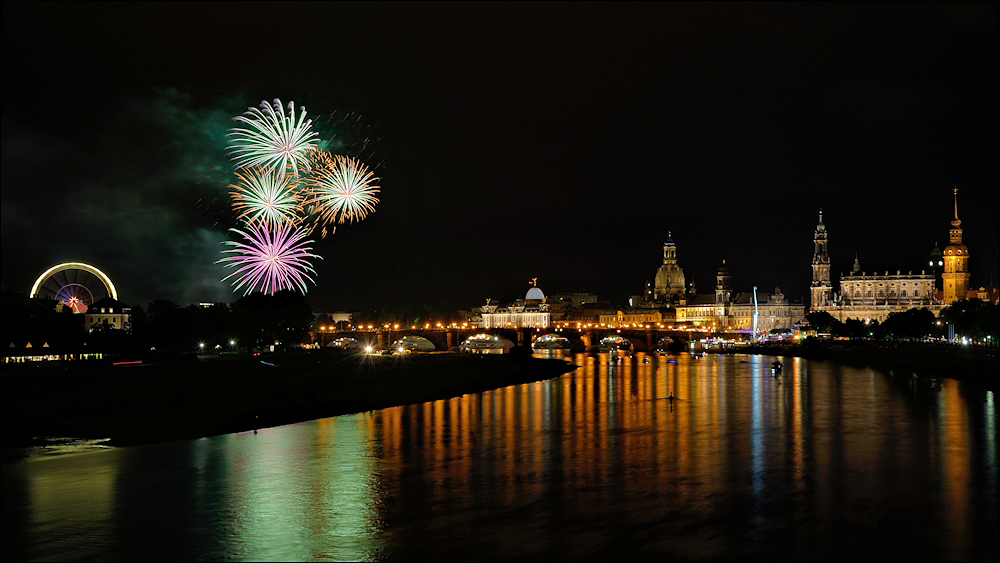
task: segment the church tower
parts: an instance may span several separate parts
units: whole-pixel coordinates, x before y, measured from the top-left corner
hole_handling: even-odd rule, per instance
[[[965,299],[969,284],[970,277],[968,260],[969,252],[967,248],[962,242],[961,220],[959,220],[957,210],[957,188],[954,188],[954,218],[951,222],[952,227],[949,232],[950,238],[950,243],[943,251],[944,270],[942,274],[943,290],[943,300],[947,305]]]
[[[814,254],[812,262],[813,275],[811,285],[811,311],[817,311],[831,304],[831,295],[832,289],[830,275],[830,261],[827,246],[827,233],[823,221],[822,208],[819,212],[819,221],[814,234]]]
[[[730,303],[731,297],[731,275],[724,259],[722,265],[717,273],[716,300],[717,305]]]
[[[664,300],[676,297],[683,297],[686,285],[683,271],[677,263],[677,248],[672,239],[672,234],[668,231],[668,236],[663,248],[664,256],[662,265],[657,271],[654,281],[654,298],[660,300]]]

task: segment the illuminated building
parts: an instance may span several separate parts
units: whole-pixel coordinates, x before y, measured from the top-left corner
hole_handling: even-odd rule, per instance
[[[819,223],[814,234],[813,278],[811,288],[811,312],[824,311],[843,322],[851,318],[864,321],[884,321],[891,313],[904,311],[914,308],[927,308],[937,315],[944,306],[935,297],[935,277],[933,273],[914,274],[910,272],[903,274],[898,269],[894,275],[887,271],[883,274],[862,272],[857,255],[850,274],[839,276],[840,294],[832,293],[830,283],[830,264],[827,246],[827,232],[820,213]]]
[[[663,322],[663,316],[659,310],[639,308],[631,309],[620,309],[614,312],[605,312],[598,315],[598,322],[605,325],[621,328],[634,325],[655,324]]]
[[[805,304],[790,302],[777,287],[772,294],[756,293],[756,303],[754,292],[733,293],[731,285],[731,273],[724,261],[717,274],[716,290],[714,295],[697,295],[688,298],[686,304],[676,306],[676,323],[684,322],[700,327],[710,327],[721,331],[725,330],[747,332],[752,331],[754,326],[754,314],[757,314],[757,332],[765,332],[775,329],[792,329],[805,315]]]
[[[84,326],[88,332],[93,330],[97,326],[106,323],[110,328],[128,330],[131,328],[130,321],[130,308],[125,306],[120,302],[110,297],[105,297],[91,304],[84,315],[85,322]]]
[[[813,308],[829,306],[831,304],[832,290],[830,272],[830,261],[827,246],[827,234],[822,215],[822,209],[820,209],[818,224],[814,234],[814,254],[812,262],[813,277],[810,290],[811,294],[811,304]]]
[[[957,188],[954,188],[954,218],[951,222],[952,227],[949,232],[950,244],[943,250],[944,270],[942,277],[943,303],[948,304],[965,299],[968,293],[970,276],[968,259],[969,255],[968,249],[962,242],[962,236],[961,221],[958,217],[957,208]]]
[[[537,278],[533,278],[531,287],[526,294],[524,299],[519,299],[509,306],[492,305],[488,299],[487,304],[481,307],[481,328],[546,328],[551,326],[551,317],[545,295],[537,286]]]
[[[663,263],[656,272],[653,293],[653,300],[662,302],[679,300],[685,296],[685,280],[683,269],[678,265],[676,246],[672,239],[672,233],[668,232],[668,236],[663,248]]]

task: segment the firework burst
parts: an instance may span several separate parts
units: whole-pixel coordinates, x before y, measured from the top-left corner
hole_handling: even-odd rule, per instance
[[[245,286],[245,296],[256,289],[268,294],[284,289],[299,289],[303,294],[307,292],[306,280],[315,284],[309,273],[316,274],[308,259],[321,257],[310,252],[312,240],[304,240],[306,233],[287,223],[281,223],[270,228],[260,224],[248,225],[247,230],[229,229],[245,238],[246,242],[223,241],[234,248],[222,252],[233,254],[216,261],[230,268],[238,268],[221,281],[235,277],[233,291],[238,292],[240,288]]]
[[[315,165],[313,174],[306,186],[303,205],[316,215],[315,224],[325,226],[331,223],[341,223],[364,219],[368,213],[375,211],[375,206],[380,200],[375,196],[381,189],[374,183],[379,180],[364,164],[353,158],[336,155],[332,156],[327,153],[317,151],[314,155]]]
[[[230,129],[228,136],[232,137],[228,150],[239,169],[260,166],[282,174],[290,168],[294,177],[298,178],[300,165],[309,170],[308,154],[317,147],[318,134],[310,131],[313,120],[306,120],[306,107],[301,107],[297,122],[294,102],[289,102],[287,116],[279,98],[275,99],[271,105],[262,100],[260,109],[251,107],[241,116],[233,117],[234,120],[246,124],[248,128],[237,127]]]
[[[230,185],[233,208],[239,214],[238,218],[249,224],[262,223],[266,225],[276,226],[283,222],[297,224],[301,219],[299,213],[301,198],[297,190],[297,183],[290,175],[269,172],[259,167],[254,167],[243,173],[237,171],[235,174],[238,180],[236,184]]]

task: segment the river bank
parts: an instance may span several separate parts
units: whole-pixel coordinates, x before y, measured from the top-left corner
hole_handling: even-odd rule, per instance
[[[80,362],[58,367],[39,364],[4,365],[1,372],[6,393],[1,397],[4,447],[39,445],[38,437],[71,437],[83,439],[111,439],[106,443],[117,446],[134,445],[245,431],[314,419],[449,398],[512,385],[557,377],[577,367],[562,360],[527,358],[515,362],[507,355],[470,355],[442,354],[391,356],[372,356],[317,352],[259,357],[217,358],[183,362],[111,366]]]
[[[942,377],[977,381],[992,389],[1000,388],[1000,364],[997,348],[884,341],[811,341],[804,344],[784,347],[757,346],[738,349],[734,352],[784,357],[798,357],[814,360],[829,361],[853,367],[870,367],[893,371],[903,371],[921,376]]]

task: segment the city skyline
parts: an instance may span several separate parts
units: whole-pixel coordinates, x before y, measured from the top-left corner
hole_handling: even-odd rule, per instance
[[[998,39],[995,3],[910,5],[543,5],[299,5],[287,8],[301,17],[278,28],[292,43],[276,47],[262,26],[269,19],[261,6],[199,5],[3,5],[3,287],[26,293],[37,275],[58,262],[81,261],[96,265],[117,281],[125,303],[144,305],[154,297],[184,302],[236,300],[217,261],[234,218],[225,208],[228,165],[215,132],[262,99],[294,100],[383,179],[378,214],[318,241],[317,283],[305,297],[318,310],[389,308],[406,304],[466,308],[523,294],[533,276],[547,294],[585,290],[621,302],[653,279],[667,232],[672,232],[681,266],[703,294],[714,290],[714,273],[725,259],[738,290],[781,288],[790,298],[808,301],[813,232],[819,207],[830,231],[831,276],[849,272],[856,254],[864,271],[918,270],[934,246],[947,245],[953,187],[957,187],[974,288],[999,282]],[[327,19],[365,22],[366,26],[324,34]]]

